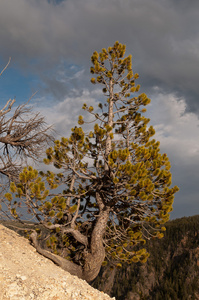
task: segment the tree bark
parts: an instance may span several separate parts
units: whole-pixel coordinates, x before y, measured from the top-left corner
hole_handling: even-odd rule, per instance
[[[84,256],[85,262],[83,266],[74,263],[48,251],[40,247],[37,238],[37,234],[35,231],[29,236],[32,242],[38,253],[51,260],[63,269],[71,274],[76,276],[89,282],[93,281],[97,276],[100,270],[102,263],[105,258],[105,251],[103,243],[103,237],[106,229],[106,225],[109,218],[109,214],[110,208],[105,208],[100,212],[99,216],[92,233],[90,247],[89,252],[85,251]]]
[[[50,259],[51,260],[56,264],[62,268],[64,270],[68,272],[72,275],[74,275],[82,279],[83,279],[82,268],[82,267],[70,261],[50,252],[46,250],[41,248],[38,242],[37,237],[37,233],[34,231],[30,236],[30,238],[32,242],[38,253],[39,253],[45,257]]]
[[[106,229],[107,221],[108,223],[110,209],[108,208],[107,208],[100,212],[100,215],[93,230],[91,240],[91,253],[88,253],[85,259],[85,263],[83,269],[83,277],[86,281],[90,282],[96,278],[100,270],[103,260],[104,262],[105,256],[105,249],[103,243],[103,237]]]
[[[113,83],[112,79],[110,79],[109,86],[109,104],[108,117],[108,121],[107,126],[108,124],[111,128],[113,125]],[[110,134],[112,133],[112,129],[109,133],[107,133],[106,143],[105,150],[105,160],[106,158],[105,165],[105,170],[106,172],[109,168],[108,163],[108,156],[111,150],[111,139]]]

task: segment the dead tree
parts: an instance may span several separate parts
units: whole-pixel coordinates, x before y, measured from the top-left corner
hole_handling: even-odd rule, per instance
[[[28,158],[34,161],[38,161],[46,147],[53,139],[51,126],[47,126],[44,117],[39,113],[33,111],[33,107],[30,106],[30,99],[25,103],[14,108],[15,99],[9,99],[6,103],[0,110],[0,196],[2,196],[9,185],[9,181],[17,182],[19,174],[24,166],[27,164]],[[1,71],[0,76],[1,76],[8,66],[10,61],[10,58],[9,61],[5,68]],[[4,200],[0,197],[0,202]]]

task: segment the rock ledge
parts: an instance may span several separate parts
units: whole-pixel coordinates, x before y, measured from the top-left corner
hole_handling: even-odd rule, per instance
[[[106,300],[115,299],[93,288],[86,282],[66,272],[47,259],[36,252],[35,248],[31,246],[27,240],[19,235],[15,232],[1,225],[0,226],[0,292],[1,290],[0,300],[79,300]]]

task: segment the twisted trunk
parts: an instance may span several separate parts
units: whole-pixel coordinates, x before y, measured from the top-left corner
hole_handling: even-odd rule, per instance
[[[72,275],[74,275],[89,282],[96,278],[100,270],[102,263],[105,258],[105,251],[103,243],[103,237],[106,229],[106,225],[109,218],[109,214],[110,208],[106,208],[101,210],[99,216],[92,233],[90,247],[89,252],[85,252],[84,256],[85,262],[83,266],[81,266],[63,258],[44,249],[40,247],[37,238],[37,234],[35,231],[29,236],[32,242],[38,253],[53,261],[53,262]]]
[[[86,281],[90,282],[96,278],[100,270],[103,260],[104,262],[105,256],[105,249],[103,243],[103,237],[106,229],[107,221],[108,223],[110,209],[108,208],[107,208],[102,211],[101,211],[98,219],[93,230],[91,240],[91,252],[86,255],[85,259],[85,263],[83,269],[83,277]]]
[[[82,279],[83,279],[82,268],[82,267],[74,263],[48,251],[40,247],[40,246],[37,239],[37,233],[34,231],[30,236],[30,238],[32,242],[38,253],[39,253],[45,257],[50,259],[51,260],[56,264],[62,268],[64,270],[68,272],[72,275],[74,275]]]

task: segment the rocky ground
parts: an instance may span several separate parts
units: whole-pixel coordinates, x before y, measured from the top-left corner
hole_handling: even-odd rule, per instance
[[[31,246],[28,240],[22,237],[15,232],[7,228],[0,224],[0,300],[70,300],[104,300],[115,299],[93,288],[84,281],[79,279],[75,276],[71,275],[60,268],[53,263],[36,252],[35,248]]]

